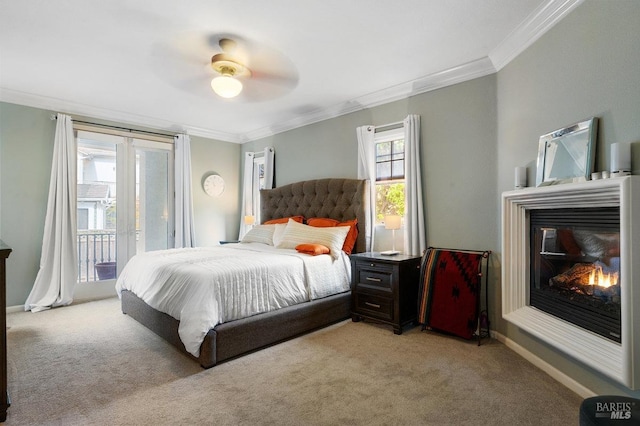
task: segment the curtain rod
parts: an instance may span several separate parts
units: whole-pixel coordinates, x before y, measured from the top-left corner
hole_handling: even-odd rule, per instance
[[[396,122],[383,125],[379,126],[373,126],[374,130],[374,133],[392,130],[404,127],[404,121],[399,121],[401,122]]]
[[[86,121],[81,120],[77,120],[72,118],[73,123],[83,124],[117,130],[122,131],[126,131],[132,133],[139,133],[159,136],[173,138],[175,137],[175,134],[168,134],[164,133],[141,130],[130,129],[130,128],[116,126],[97,123]],[[50,117],[52,121],[57,120],[57,114],[52,114]]]
[[[244,154],[253,154],[255,158],[258,158],[264,156],[265,154],[264,150],[260,150],[262,151],[248,151]],[[271,151],[273,150],[273,147],[265,147],[265,150],[268,149]]]

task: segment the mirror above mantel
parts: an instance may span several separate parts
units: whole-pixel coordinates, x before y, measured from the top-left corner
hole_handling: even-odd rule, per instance
[[[544,186],[562,183],[589,180],[590,176],[594,169],[598,119],[594,117],[540,136],[537,163],[536,186]]]

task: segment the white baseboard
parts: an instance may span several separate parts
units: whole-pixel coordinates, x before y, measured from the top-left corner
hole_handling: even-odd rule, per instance
[[[117,296],[115,285],[115,280],[105,280],[101,281],[97,281],[85,283],[79,283],[74,287],[73,301],[85,301],[102,299]]]
[[[559,382],[583,398],[589,398],[597,395],[596,393],[581,384],[561,371],[551,365],[512,340],[501,334],[495,331],[491,331],[491,335],[496,339],[515,352]]]
[[[117,296],[115,288],[115,280],[107,280],[101,281],[87,283],[77,284],[74,290],[73,303],[86,302],[88,301],[99,300]],[[24,312],[24,305],[18,305],[5,308],[7,314],[19,312]]]
[[[7,314],[19,312],[23,312],[24,310],[24,305],[16,305],[18,306],[14,306],[6,307],[6,312]]]

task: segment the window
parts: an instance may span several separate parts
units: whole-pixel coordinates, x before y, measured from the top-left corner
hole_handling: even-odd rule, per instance
[[[271,189],[273,184],[273,172],[275,152],[273,147],[267,147],[261,152],[245,152],[245,158],[243,168],[243,180],[242,209],[243,215],[240,222],[239,240],[241,239],[249,229],[249,223],[247,219],[252,217],[252,223],[261,223],[260,214],[260,190],[265,189]]]
[[[265,189],[265,160],[264,156],[258,157],[253,156],[252,186],[252,212],[253,219],[256,223],[260,223],[260,190]]]
[[[404,174],[405,170],[404,163],[405,158],[404,139],[404,128],[400,128],[376,133],[374,138],[375,150],[376,174],[376,201],[375,205],[376,211],[376,223],[381,224],[384,220],[384,216],[389,215],[395,215],[404,216],[405,212],[405,178]]]
[[[253,189],[257,192],[265,188],[265,157],[254,158],[254,176],[257,176],[257,187]],[[259,210],[259,204],[256,209]],[[259,202],[259,197],[258,200]]]
[[[404,139],[396,140],[382,142],[376,142],[376,181],[384,181],[404,179]]]
[[[77,177],[78,239],[77,246],[79,283],[113,279],[132,256],[137,253],[173,247],[173,226],[171,213],[173,209],[173,143],[82,130],[77,133],[78,150]]]

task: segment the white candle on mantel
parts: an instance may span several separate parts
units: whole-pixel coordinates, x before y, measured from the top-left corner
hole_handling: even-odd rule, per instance
[[[527,169],[528,168],[519,166],[515,168],[515,187],[516,189],[525,188],[527,185]]]
[[[611,146],[611,173],[626,172],[631,172],[631,161],[630,144],[626,143],[613,143]]]

